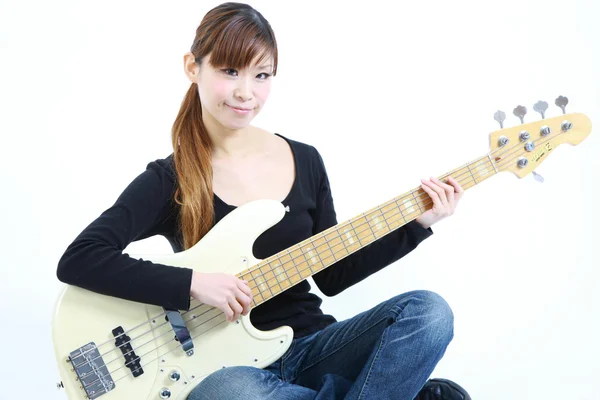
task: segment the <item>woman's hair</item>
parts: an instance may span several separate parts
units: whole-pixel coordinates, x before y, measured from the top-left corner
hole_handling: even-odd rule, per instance
[[[211,161],[212,145],[202,119],[202,111],[197,84],[193,82],[186,94],[172,129],[173,158],[178,185],[174,195],[175,200],[181,207],[179,217],[179,227],[183,237],[183,248],[188,249],[198,242],[214,225],[214,213],[212,179],[213,173]],[[257,11],[249,5],[229,2],[219,5],[208,12],[200,23],[191,50],[199,66],[210,53],[210,64],[216,68],[226,67],[236,69],[248,68],[255,57],[260,56],[259,62],[270,56],[273,61],[273,76],[277,72],[277,47],[274,34],[267,20]]]

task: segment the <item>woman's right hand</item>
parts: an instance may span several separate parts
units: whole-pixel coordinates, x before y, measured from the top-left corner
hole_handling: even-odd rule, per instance
[[[227,321],[232,322],[238,319],[240,315],[247,315],[250,311],[250,306],[252,302],[252,293],[246,281],[240,279],[234,275],[222,273],[202,273],[194,271],[193,273],[190,293],[192,297],[205,304],[210,305],[219,309],[225,313]]]

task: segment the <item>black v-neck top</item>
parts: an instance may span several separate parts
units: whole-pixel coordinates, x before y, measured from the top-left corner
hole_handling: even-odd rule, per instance
[[[173,267],[131,257],[123,251],[131,242],[162,234],[169,242],[174,252],[183,251],[181,232],[177,227],[179,208],[173,198],[177,183],[172,154],[167,157],[150,162],[144,171],[133,180],[121,194],[115,203],[84,229],[68,247],[58,263],[57,276],[62,282],[100,293],[133,301],[183,310],[189,309],[192,269]],[[337,224],[330,184],[322,157],[313,146],[289,139],[277,134],[287,141],[293,152],[295,164],[295,181],[282,204],[289,207],[282,220],[259,236],[253,245],[254,257],[264,259]],[[315,282],[324,295],[333,296],[408,254],[434,232],[413,221],[312,276]],[[306,279],[252,310],[251,321],[257,329],[268,330],[284,325],[292,326],[296,337],[301,337],[319,330],[337,320],[332,316],[323,314],[320,308],[322,300],[310,291],[310,283]],[[236,208],[214,195],[215,224]]]

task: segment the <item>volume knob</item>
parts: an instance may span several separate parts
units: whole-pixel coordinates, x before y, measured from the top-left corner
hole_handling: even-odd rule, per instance
[[[167,388],[162,388],[159,393],[160,398],[162,399],[166,399],[170,398],[171,394],[170,390]]]
[[[169,377],[173,382],[175,382],[179,381],[180,377],[181,377],[179,372],[176,370],[174,370],[170,372]]]

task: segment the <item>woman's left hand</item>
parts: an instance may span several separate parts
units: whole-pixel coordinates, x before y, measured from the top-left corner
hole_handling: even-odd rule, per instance
[[[443,219],[453,214],[458,203],[464,194],[464,190],[456,179],[448,177],[448,184],[442,182],[433,176],[430,180],[421,179],[423,189],[430,197],[433,201],[433,207],[429,209],[415,220],[426,229]]]

